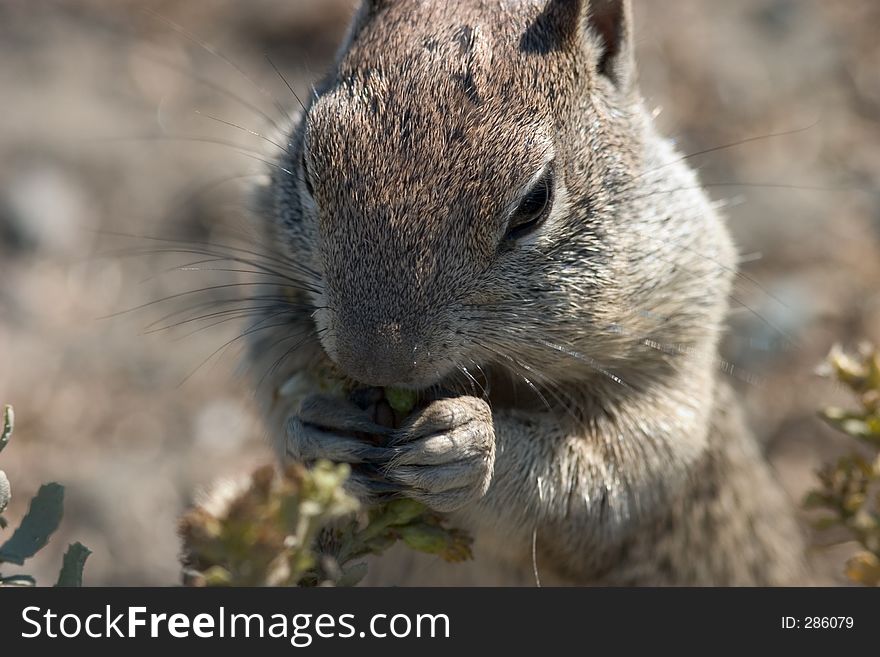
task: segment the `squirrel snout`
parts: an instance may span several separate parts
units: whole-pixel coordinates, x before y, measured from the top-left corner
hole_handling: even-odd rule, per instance
[[[417,383],[419,363],[416,357],[418,349],[414,340],[405,334],[399,323],[391,322],[368,328],[353,327],[349,329],[336,328],[335,354],[330,354],[347,375],[363,384],[374,386],[412,385]]]

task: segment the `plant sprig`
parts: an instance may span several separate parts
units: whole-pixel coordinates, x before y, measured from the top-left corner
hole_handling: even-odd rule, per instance
[[[253,472],[247,487],[241,488],[219,516],[200,505],[181,518],[180,531],[184,543],[185,583],[196,586],[349,586],[357,584],[366,574],[366,565],[360,560],[368,555],[381,553],[399,540],[414,549],[437,555],[449,561],[460,561],[471,557],[470,538],[459,530],[447,528],[441,515],[429,512],[421,503],[401,498],[364,511],[342,488],[350,470],[346,464],[334,465],[323,460],[309,470],[294,464],[280,472],[270,465]]]
[[[31,501],[27,512],[11,536],[0,545],[0,563],[22,565],[44,547],[60,524],[63,513],[64,487],[56,483],[42,485]],[[57,586],[81,586],[84,566],[90,551],[78,542],[69,546],[58,577]],[[0,452],[9,444],[14,430],[14,413],[12,407],[8,405],[4,407],[0,432]],[[37,583],[30,575],[16,575],[4,576],[0,575],[0,586],[32,586]],[[0,470],[0,514],[5,511],[12,496],[10,483],[5,473]],[[7,521],[0,515],[0,529],[5,529],[8,525]]]
[[[846,354],[838,345],[833,348],[820,372],[833,378],[848,388],[858,401],[859,409],[828,408],[820,412],[820,416],[833,427],[858,440],[863,445],[818,471],[820,487],[807,494],[804,507],[824,512],[814,523],[818,530],[841,528],[860,545],[861,551],[847,562],[845,573],[851,581],[869,586],[880,586],[880,351],[864,344],[855,355]]]

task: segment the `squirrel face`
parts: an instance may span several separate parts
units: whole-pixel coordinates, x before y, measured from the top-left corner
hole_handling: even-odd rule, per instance
[[[570,356],[589,342],[613,362],[627,341],[609,327],[639,313],[627,301],[634,284],[627,266],[633,237],[625,227],[633,212],[627,200],[639,175],[646,125],[634,87],[628,2],[610,0],[527,2],[419,2],[412,0],[373,0],[362,7],[332,74],[316,92],[294,132],[291,152],[273,185],[275,214],[281,218],[280,239],[292,258],[314,270],[315,321],[325,352],[352,378],[366,384],[424,387],[438,382],[460,367],[492,361],[507,365],[571,368]],[[580,367],[595,370],[594,356],[582,356]]]

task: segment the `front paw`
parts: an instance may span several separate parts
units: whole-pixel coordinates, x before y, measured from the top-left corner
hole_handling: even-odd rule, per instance
[[[495,437],[491,410],[487,402],[477,397],[465,396],[435,400],[423,409],[415,412],[403,426],[392,434],[389,446],[395,454],[384,469],[385,478],[391,483],[400,485],[404,494],[439,512],[452,512],[478,500],[485,494],[491,481],[495,456]]]
[[[338,463],[345,463],[351,466],[352,471],[345,488],[361,501],[368,504],[377,502],[384,497],[400,493],[402,487],[385,479],[380,470],[393,455],[389,449],[381,445],[387,441],[393,429],[375,423],[368,413],[349,401],[326,395],[307,396],[302,402],[297,413],[287,419],[286,432],[286,453],[288,458],[310,466],[320,459]]]

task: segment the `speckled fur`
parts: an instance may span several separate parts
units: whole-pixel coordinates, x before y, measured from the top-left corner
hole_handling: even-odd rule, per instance
[[[729,389],[717,381],[716,348],[736,259],[727,231],[679,153],[655,132],[636,88],[629,1],[464,0],[456,3],[376,0],[362,6],[330,75],[319,85],[290,137],[292,147],[260,196],[259,214],[268,243],[294,271],[282,292],[296,301],[266,313],[275,328],[255,332],[250,353],[273,439],[281,456],[318,457],[323,445],[336,444],[332,456],[358,464],[370,458],[328,430],[324,440],[298,408],[289,407],[277,391],[295,371],[326,365],[364,383],[457,390],[442,406],[450,427],[424,430],[427,409],[394,439],[411,460],[406,471],[385,467],[387,480],[474,530],[487,562],[530,565],[533,538],[542,570],[574,583],[669,584],[777,584],[795,582],[802,572],[802,544],[792,513],[741,419]],[[516,243],[504,239],[508,217],[538,172],[549,163],[557,177],[551,217],[536,233]]]

